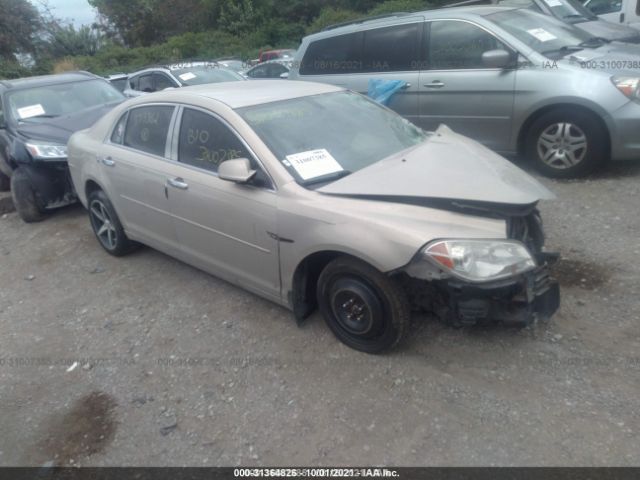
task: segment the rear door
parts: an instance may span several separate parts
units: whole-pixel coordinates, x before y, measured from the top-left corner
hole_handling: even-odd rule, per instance
[[[101,171],[107,192],[127,230],[150,245],[172,253],[176,250],[177,240],[169,207],[166,188],[166,180],[171,174],[171,163],[167,160],[168,146],[168,133],[174,120],[175,106],[158,104],[132,108],[122,116],[116,125],[98,160],[101,164]]]
[[[405,86],[394,94],[386,105],[412,122],[417,122],[419,118],[419,104],[418,100],[421,59],[421,40],[423,28],[423,19],[419,18],[407,23],[370,29],[363,32],[363,49],[361,65],[361,72],[352,75],[347,87],[367,96],[370,79],[387,80],[398,80],[404,82]]]
[[[280,294],[278,243],[273,234],[277,231],[276,218],[276,194],[270,180],[246,144],[225,121],[211,113],[196,108],[184,107],[180,124],[176,126],[177,140],[174,144],[174,153],[179,161],[173,171],[175,176],[168,179],[169,197],[176,231],[184,259],[234,283],[277,300]],[[248,158],[258,172],[250,184],[242,185],[220,179],[217,175],[218,165],[231,158]]]
[[[370,79],[391,80],[400,80],[405,82],[406,86],[391,97],[388,106],[411,121],[417,121],[419,116],[418,94],[420,90],[419,83],[419,73],[422,55],[422,27],[423,17],[413,17],[400,24],[388,25],[351,33],[320,39],[309,44],[302,60],[296,79],[321,82],[344,87],[367,95]]]
[[[481,58],[484,52],[497,49],[511,50],[487,30],[471,22],[459,20],[435,20],[427,23],[427,48],[426,69],[421,71],[420,86],[420,126],[430,131],[443,124],[462,134],[478,140],[494,150],[505,151],[509,149],[513,111],[516,68],[488,68],[483,65]]]

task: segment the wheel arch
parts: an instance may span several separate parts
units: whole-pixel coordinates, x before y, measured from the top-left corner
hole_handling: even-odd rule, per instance
[[[85,206],[88,208],[88,199],[90,194],[96,191],[100,190],[104,191],[104,189],[99,182],[92,178],[87,178],[85,181],[84,190],[83,190]]]
[[[556,110],[563,112],[570,112],[568,111],[579,112],[588,115],[595,119],[600,125],[605,133],[606,149],[611,154],[611,133],[609,127],[603,118],[601,114],[597,112],[595,108],[569,102],[556,103],[543,106],[529,114],[519,131],[517,141],[517,151],[519,155],[523,155],[525,151],[526,141],[529,130],[536,120],[537,120],[543,115]]]
[[[327,264],[336,258],[341,257],[347,257],[354,258],[375,268],[377,268],[364,258],[354,255],[345,251],[332,249],[330,250],[322,250],[311,253],[298,262],[293,274],[291,288],[287,294],[287,300],[293,311],[297,322],[299,323],[313,313],[317,307],[316,290],[317,284],[320,274]]]

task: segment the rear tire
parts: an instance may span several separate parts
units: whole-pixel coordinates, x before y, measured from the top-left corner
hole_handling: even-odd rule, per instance
[[[44,206],[37,196],[34,188],[28,175],[23,169],[19,167],[12,173],[10,184],[14,204],[17,212],[23,221],[27,223],[32,223],[42,221],[45,217],[45,210]]]
[[[410,310],[408,301],[404,292],[396,282],[373,267],[359,260],[347,256],[334,259],[324,269],[320,275],[317,288],[317,296],[319,308],[328,326],[340,341],[352,348],[368,353],[379,353],[398,345],[408,330],[410,319]]]
[[[110,254],[114,256],[122,256],[132,251],[138,245],[127,238],[121,223],[113,206],[106,194],[101,190],[95,190],[88,195],[88,207],[90,222],[95,235],[102,247]]]
[[[540,116],[531,126],[527,134],[525,147],[527,156],[537,170],[544,175],[553,178],[574,178],[588,175],[606,163],[609,158],[606,131],[595,116],[586,112],[553,110]]]
[[[2,172],[0,170],[0,192],[5,192],[10,190],[10,177],[9,177]]]

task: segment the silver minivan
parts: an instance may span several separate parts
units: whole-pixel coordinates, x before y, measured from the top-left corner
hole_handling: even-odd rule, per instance
[[[606,41],[549,16],[528,10],[493,6],[468,6],[388,16],[329,28],[303,39],[289,78],[329,83],[365,93],[371,78],[405,81],[405,88],[392,96],[389,106],[423,129],[433,130],[443,123],[461,134],[474,138],[494,150],[506,154],[525,154],[542,173],[555,177],[574,177],[591,172],[610,158],[625,160],[640,158],[640,50],[638,46]]]

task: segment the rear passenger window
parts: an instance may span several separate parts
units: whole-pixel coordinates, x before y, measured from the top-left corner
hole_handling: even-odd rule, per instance
[[[438,21],[430,23],[429,64],[431,69],[441,70],[460,69],[475,69],[486,68],[482,61],[482,54],[487,51],[498,49],[509,50],[492,35],[475,25],[460,21]]]
[[[111,142],[117,144],[121,145],[123,142],[125,131],[126,122],[127,118],[128,112],[123,114],[116,125],[112,133]]]
[[[170,106],[149,106],[145,107],[141,107],[130,110],[124,136],[124,145],[141,151],[159,156],[164,156],[170,122],[173,113],[174,107]]]
[[[341,35],[315,41],[309,45],[301,62],[300,71],[300,75],[317,75],[357,73],[362,71],[363,65],[361,54],[362,54],[362,42],[363,36],[362,32],[357,32],[351,34]]]
[[[219,164],[226,160],[237,158],[251,158],[245,146],[240,140],[228,127],[215,117],[199,111],[185,108],[183,115],[180,129],[178,151],[178,158],[179,162],[214,172],[217,172]]]
[[[423,23],[414,23],[364,31],[364,43],[363,72],[408,71],[419,70],[420,64],[419,31]]]

